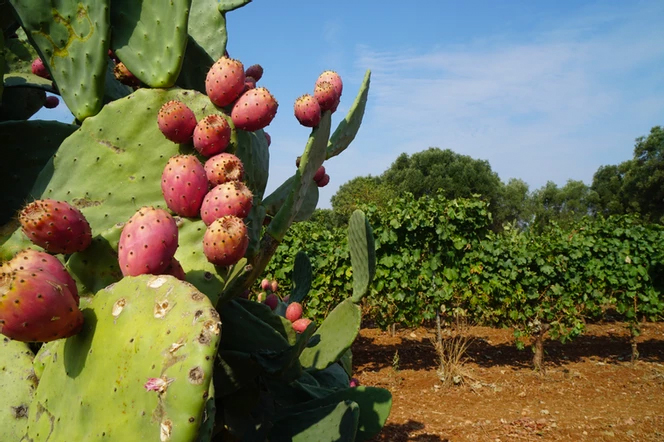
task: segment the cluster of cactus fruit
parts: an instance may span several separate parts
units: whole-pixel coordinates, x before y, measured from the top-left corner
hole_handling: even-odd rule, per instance
[[[376,264],[372,232],[362,212],[353,213],[348,229],[354,281],[353,293],[318,325],[303,316],[314,270],[303,252],[295,255],[292,286],[278,288],[275,281],[257,281],[292,223],[308,219],[318,203],[318,188],[330,182],[322,162],[345,151],[359,129],[366,103],[370,76],[368,72],[348,113],[332,132],[331,115],[341,103],[341,76],[328,70],[316,81],[313,94],[305,94],[294,103],[295,119],[312,130],[293,176],[266,196],[271,138],[263,129],[275,118],[279,104],[269,91],[259,85],[264,69],[256,64],[247,68],[226,53],[226,14],[251,0],[185,0],[168,4],[115,0],[37,2],[16,0],[0,3],[0,137],[5,158],[0,167],[5,192],[0,197],[0,391],[3,397],[0,419],[3,437],[15,441],[128,440],[164,441],[307,440],[366,440],[378,433],[388,416],[392,397],[385,389],[361,386],[352,375],[351,345],[359,332],[362,298],[368,290]],[[77,119],[73,124],[27,119],[41,107],[56,106],[60,96]],[[263,289],[265,299],[247,299],[250,292]],[[45,92],[54,94],[48,105]]]

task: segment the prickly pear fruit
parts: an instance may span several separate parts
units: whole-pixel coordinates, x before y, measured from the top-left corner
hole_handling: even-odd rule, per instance
[[[92,238],[90,225],[79,209],[66,202],[48,199],[34,201],[26,206],[19,214],[19,219],[23,231],[32,242],[51,253],[60,253],[69,254],[84,250],[90,245]]]
[[[313,180],[316,182],[320,181],[324,176],[326,173],[326,171],[324,166],[320,166],[319,168],[314,175]]]
[[[278,288],[278,282],[276,280],[272,280],[274,281],[271,281],[270,288],[272,292],[277,292]]]
[[[357,378],[353,377],[354,378],[351,378],[349,382],[349,386],[352,388],[357,387],[361,385],[359,380]]]
[[[282,300],[284,303],[288,304],[290,299],[290,295],[287,295],[283,297]]]
[[[74,297],[78,306],[79,294],[74,280],[61,262],[55,257],[47,253],[31,249],[26,249],[18,253],[10,260],[4,263],[0,268],[0,272],[4,272],[8,273],[17,270],[23,270],[39,274],[50,275],[59,285],[66,286]]]
[[[267,294],[265,293],[267,292],[262,292],[257,295],[257,302],[262,303],[265,299]]]
[[[261,286],[262,290],[267,291],[270,287],[270,280],[269,280],[266,278],[261,281]]]
[[[198,216],[204,198],[208,191],[209,185],[203,165],[194,155],[177,155],[170,158],[166,165],[162,174],[162,180],[161,187],[164,198],[168,208],[178,215],[189,217],[194,217]]]
[[[211,114],[199,121],[194,130],[193,137],[193,143],[196,150],[203,156],[208,157],[221,153],[228,147],[230,141],[232,130],[228,120],[223,116],[216,114]]]
[[[331,70],[327,70],[321,73],[316,82],[316,85],[320,84],[324,82],[329,82],[334,88],[338,98],[342,96],[343,84],[340,75],[336,72]]]
[[[256,80],[252,77],[248,77],[245,77],[245,83],[244,90],[242,91],[246,91],[250,89],[254,89],[256,86]]]
[[[186,275],[179,261],[174,257],[173,257],[168,267],[165,269],[164,274],[173,276],[180,280],[185,281]]]
[[[247,91],[239,98],[233,107],[231,117],[235,127],[247,131],[255,131],[263,128],[269,125],[275,116],[278,108],[278,103],[269,91],[263,87],[259,87]]]
[[[269,133],[265,132],[264,133],[267,143],[268,148],[271,144],[271,135],[270,137]]]
[[[296,99],[294,106],[294,115],[301,125],[308,127],[315,127],[320,123],[321,117],[321,109],[317,100],[311,94],[305,94]]]
[[[52,95],[48,96],[47,96],[44,103],[44,107],[48,109],[50,109],[54,108],[58,106],[60,102],[58,98],[58,97]]]
[[[190,141],[197,123],[193,111],[183,103],[177,100],[171,100],[164,104],[159,111],[157,122],[160,130],[166,138],[176,143],[186,143]]]
[[[208,226],[203,239],[203,251],[209,262],[221,266],[226,266],[235,264],[243,257],[246,252],[249,242],[247,227],[242,219],[232,215],[228,215],[218,219]]]
[[[33,74],[46,79],[50,79],[51,78],[47,68],[46,68],[42,59],[38,57],[34,60],[33,61],[31,67],[31,71]]]
[[[262,78],[264,72],[262,66],[258,64],[254,64],[246,69],[245,74],[247,77],[251,77],[255,79],[256,83],[257,82]]]
[[[172,216],[163,209],[146,206],[140,209],[131,217],[122,230],[118,247],[118,255],[120,268],[124,276],[136,276],[142,274],[162,274],[170,264],[178,246],[178,231],[176,223]]]
[[[340,98],[336,91],[334,87],[331,82],[326,81],[322,81],[316,83],[314,90],[314,96],[318,102],[321,108],[322,112],[329,110],[335,109],[339,102]]]
[[[325,174],[320,180],[316,181],[316,183],[318,187],[324,187],[328,184],[330,180],[330,176],[327,174]]]
[[[208,227],[215,220],[228,215],[232,215],[242,219],[246,218],[252,208],[253,200],[252,193],[244,183],[240,181],[231,181],[215,186],[205,197],[201,209],[201,218]]]
[[[222,153],[209,158],[205,163],[204,168],[208,181],[215,186],[230,181],[241,181],[244,177],[244,167],[240,159],[235,155],[228,153]]]
[[[285,318],[292,322],[294,322],[302,318],[303,308],[301,304],[297,302],[294,302],[289,304],[286,310],[285,314]]]
[[[297,333],[301,333],[305,331],[306,329],[312,322],[310,319],[306,318],[300,318],[292,323],[293,328]]]
[[[141,83],[139,79],[131,72],[129,70],[123,62],[118,62],[114,68],[114,75],[117,80],[121,83],[134,88],[138,87]]]
[[[274,311],[278,305],[279,299],[277,295],[273,293],[269,293],[271,294],[268,294],[264,302],[264,304],[268,306]]]
[[[46,342],[74,335],[80,331],[83,323],[83,316],[78,307],[77,301],[67,286],[59,284],[57,280],[47,273],[27,270],[16,270],[0,274],[0,333],[12,339],[25,342]]]
[[[206,92],[210,100],[216,105],[222,107],[227,106],[237,99],[244,90],[245,82],[245,76],[243,64],[239,61],[225,56],[219,59],[209,70],[206,77]]]

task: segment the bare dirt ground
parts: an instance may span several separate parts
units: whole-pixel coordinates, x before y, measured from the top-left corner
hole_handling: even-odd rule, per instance
[[[393,393],[393,408],[386,425],[374,441],[664,441],[664,323],[646,323],[638,340],[640,358],[634,365],[630,361],[630,347],[627,328],[621,322],[588,326],[586,334],[569,343],[545,342],[545,374],[531,370],[532,353],[529,347],[521,351],[516,348],[511,330],[471,327],[472,342],[464,368],[469,376],[462,386],[443,387],[437,375],[437,355],[431,342],[434,332],[423,328],[397,331],[395,336],[374,328],[363,328],[353,347],[354,368],[357,377],[363,385],[386,387]]]

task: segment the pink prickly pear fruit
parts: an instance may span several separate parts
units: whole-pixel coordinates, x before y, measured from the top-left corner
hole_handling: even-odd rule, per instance
[[[241,181],[244,177],[244,166],[240,159],[235,155],[228,153],[221,153],[208,159],[204,166],[205,173],[208,181],[215,186],[231,181]]]
[[[359,380],[358,379],[353,377],[353,378],[350,379],[349,384],[350,387],[353,388],[357,387],[361,385]]]
[[[190,141],[197,123],[193,111],[183,103],[177,100],[172,100],[165,103],[159,110],[157,121],[159,128],[163,135],[168,139],[176,143],[186,143]]]
[[[244,90],[245,84],[245,76],[243,64],[239,61],[225,56],[216,61],[207,73],[206,80],[206,92],[210,100],[216,105],[222,107],[229,105],[237,99]]]
[[[66,202],[48,199],[34,201],[23,208],[19,215],[19,219],[23,231],[32,242],[51,253],[58,253],[69,254],[84,250],[90,245],[92,238],[90,225],[80,210]]]
[[[303,308],[301,304],[297,302],[294,302],[289,304],[285,312],[285,316],[289,321],[294,322],[302,318]]]
[[[268,305],[271,309],[271,310],[275,310],[278,304],[279,300],[278,296],[273,293],[269,293],[266,297],[264,304]]]
[[[316,181],[317,186],[320,187],[325,187],[328,183],[329,185],[330,178],[331,177],[327,174],[326,174],[318,181]]]
[[[335,109],[338,104],[340,97],[331,82],[325,81],[321,81],[316,83],[314,90],[314,96],[318,102],[320,106],[322,112],[329,110]]]
[[[247,131],[255,131],[263,128],[269,125],[275,116],[278,108],[278,103],[269,91],[263,87],[259,87],[254,89],[251,89],[242,94],[233,107],[231,114],[232,120],[236,128]]]
[[[46,68],[42,59],[38,57],[34,60],[33,61],[31,67],[31,71],[33,74],[46,79],[50,79],[51,78],[47,68]]]
[[[129,70],[123,62],[118,62],[114,68],[114,75],[117,80],[121,83],[134,88],[138,87],[141,83],[139,79],[131,72]]]
[[[320,84],[324,82],[329,82],[334,88],[338,98],[340,98],[342,94],[343,89],[343,85],[342,80],[340,76],[337,72],[331,70],[327,70],[321,73],[316,82],[316,85]]]
[[[293,329],[298,333],[303,333],[312,322],[310,319],[306,318],[300,318],[292,323]]]
[[[54,108],[58,106],[60,102],[58,98],[58,97],[52,95],[48,96],[47,96],[44,103],[44,107],[48,109],[50,109]]]
[[[41,275],[49,276],[60,285],[66,287],[71,293],[75,300],[78,306],[79,296],[76,284],[74,280],[61,262],[55,257],[47,253],[31,249],[25,249],[14,256],[11,260],[4,263],[0,268],[0,272],[9,272],[17,270],[27,271]]]
[[[194,217],[198,216],[201,206],[209,188],[208,182],[203,164],[194,155],[177,155],[170,158],[165,167],[162,174],[161,190],[168,208],[178,215],[188,217]]]
[[[248,76],[246,77],[245,78],[244,91],[246,91],[250,89],[254,89],[256,86],[256,80],[252,77]]]
[[[247,227],[242,219],[232,215],[228,215],[216,220],[209,225],[204,235],[203,242],[203,251],[209,262],[215,265],[222,266],[227,266],[235,264],[243,257],[246,252],[249,242]]]
[[[269,280],[266,278],[261,281],[261,286],[262,290],[266,291],[269,290],[270,286],[270,280]]]
[[[320,181],[324,176],[326,173],[326,171],[324,166],[320,166],[319,168],[314,175],[313,180],[316,182]]]
[[[267,143],[268,148],[271,144],[271,135],[270,137],[269,133],[265,132],[264,133]]]
[[[231,126],[228,121],[224,116],[216,114],[211,114],[199,121],[194,130],[193,137],[193,143],[196,150],[203,156],[208,157],[221,153],[228,147],[232,132]]]
[[[244,183],[240,181],[231,181],[215,186],[205,197],[200,211],[201,217],[205,224],[209,226],[215,220],[225,216],[230,215],[243,219],[247,217],[252,207],[253,201],[252,193]]]
[[[144,206],[133,215],[125,225],[121,233],[118,248],[118,255],[120,268],[124,276],[135,276],[143,274],[163,274],[171,263],[178,246],[178,229],[175,221],[171,215],[163,209],[148,206]]]
[[[282,300],[283,302],[288,304],[289,303],[290,295],[285,295],[287,296],[284,296]]]
[[[276,280],[272,280],[274,281],[271,281],[270,288],[272,291],[273,292],[277,292],[278,288],[278,282]]]
[[[164,274],[173,276],[182,281],[186,281],[186,274],[179,261],[173,256],[170,263],[163,273]]]
[[[317,100],[311,94],[305,94],[296,99],[294,106],[294,115],[300,124],[306,127],[315,127],[320,123],[321,117],[321,109]]]
[[[265,299],[267,294],[264,292],[262,292],[257,295],[257,302],[262,303]]]
[[[66,285],[61,284],[48,273],[26,270],[16,270],[0,274],[0,333],[12,339],[25,342],[46,342],[74,335],[80,331],[83,323],[83,315],[79,309],[77,300]]]
[[[254,64],[246,69],[245,74],[248,77],[252,77],[257,82],[262,78],[264,70],[263,70],[262,66],[258,64]]]

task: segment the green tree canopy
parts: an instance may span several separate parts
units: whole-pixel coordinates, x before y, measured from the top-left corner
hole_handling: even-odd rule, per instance
[[[336,224],[345,223],[353,212],[359,205],[366,204],[374,204],[378,207],[386,207],[389,201],[399,195],[395,188],[386,184],[380,177],[367,176],[354,178],[342,185],[331,199],[333,210],[337,217]]]

